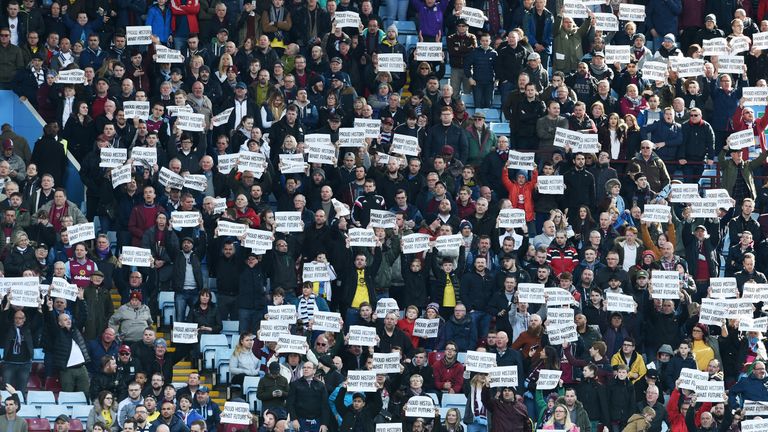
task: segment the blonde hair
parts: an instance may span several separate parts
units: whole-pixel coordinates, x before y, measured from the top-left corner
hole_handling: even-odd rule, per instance
[[[565,419],[563,423],[564,427],[564,430],[569,431],[575,426],[571,421],[569,412],[567,407],[563,404],[558,404],[556,403],[553,409],[553,414],[545,424],[546,425],[554,425],[555,418],[554,413],[559,407],[565,410]]]

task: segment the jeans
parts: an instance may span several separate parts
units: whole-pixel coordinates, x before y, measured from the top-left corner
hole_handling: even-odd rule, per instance
[[[474,420],[473,423],[467,425],[467,432],[488,432],[488,426],[486,422],[486,424],[482,424],[476,420]]]
[[[174,36],[173,45],[174,43],[174,49],[179,50],[181,50],[187,47],[187,39],[189,38],[178,37]]]
[[[684,178],[681,180],[685,183],[689,183],[698,182],[705,167],[704,165],[695,165],[685,164],[681,168]]]
[[[344,326],[347,330],[351,325],[356,325],[359,321],[360,317],[359,313],[359,309],[357,308],[348,307],[346,311],[346,315],[344,318]]]
[[[186,313],[187,305],[191,310],[195,303],[198,299],[199,295],[199,290],[194,289],[192,290],[183,290],[175,294],[175,320],[179,322],[185,322],[187,317]]]
[[[299,423],[300,427],[299,432],[318,432],[320,428],[320,423],[318,420],[308,419],[299,419]]]
[[[25,394],[27,390],[27,385],[31,370],[31,362],[21,363],[10,363],[6,362],[4,366],[3,378],[5,383],[13,386],[16,390]]]
[[[490,327],[491,321],[491,315],[483,311],[476,310],[471,312],[471,316],[475,326],[476,326],[478,335],[485,335],[488,331]]]
[[[499,91],[502,103],[506,100],[507,96],[513,91],[517,89],[517,83],[514,81],[506,81],[506,82],[499,84],[498,92]]]
[[[217,304],[220,318],[223,320],[239,320],[239,316],[238,297],[223,294],[219,294]]]
[[[471,88],[469,84],[468,79],[465,77],[463,68],[456,67],[458,68],[452,68],[451,73],[450,79],[450,83],[454,90],[454,94],[469,93]]]
[[[473,93],[474,103],[476,108],[490,108],[492,103],[494,87],[493,83],[482,84],[477,82],[473,89]]]
[[[239,332],[242,333],[249,331],[255,333],[260,327],[260,321],[264,318],[265,312],[252,309],[244,309],[240,308],[238,313],[239,319]]]

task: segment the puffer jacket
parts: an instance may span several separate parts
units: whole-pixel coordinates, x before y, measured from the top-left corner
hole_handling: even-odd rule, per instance
[[[464,71],[466,79],[474,79],[481,84],[492,84],[495,80],[495,64],[498,54],[493,48],[484,49],[481,47],[477,47],[465,58],[464,65]]]
[[[109,327],[113,329],[118,333],[122,335],[123,340],[130,342],[135,342],[141,340],[145,328],[152,325],[153,321],[149,306],[143,305],[136,309],[132,308],[129,303],[121,306],[109,320]]]
[[[52,338],[46,345],[52,350],[53,365],[60,369],[67,369],[73,342],[77,344],[82,353],[84,360],[83,365],[88,365],[91,361],[85,340],[81,333],[73,326],[68,330],[59,326],[57,317],[54,311],[50,311],[46,314],[46,318],[48,333],[46,334]]]
[[[520,208],[519,197],[521,194],[523,197],[523,205],[522,209],[526,212],[526,221],[529,222],[535,219],[533,193],[536,188],[538,176],[538,172],[535,168],[530,181],[525,182],[522,186],[509,178],[509,170],[504,167],[501,174],[501,180],[507,191],[509,199],[514,208]]]

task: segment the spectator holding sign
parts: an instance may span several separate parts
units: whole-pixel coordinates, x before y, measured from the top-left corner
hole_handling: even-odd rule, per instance
[[[508,386],[502,387],[501,391],[498,393],[490,388],[490,380],[487,380],[485,386],[482,391],[482,401],[483,405],[488,412],[493,414],[491,417],[491,426],[488,430],[495,431],[506,431],[511,430],[523,432],[531,432],[532,425],[528,417],[528,411],[523,402],[518,400],[514,387]],[[513,429],[508,426],[517,424],[517,428]]]

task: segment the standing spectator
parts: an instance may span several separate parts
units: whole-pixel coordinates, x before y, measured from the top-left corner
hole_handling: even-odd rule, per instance
[[[499,84],[499,91],[502,101],[506,101],[507,97],[512,91],[517,89],[517,80],[522,70],[525,65],[528,52],[520,42],[520,36],[518,32],[514,31],[507,32],[507,44],[499,49],[496,64],[496,74]]]
[[[47,304],[48,311],[45,318],[47,334],[50,338],[49,343],[49,354],[52,358],[53,364],[59,371],[62,390],[70,392],[77,391],[88,393],[90,382],[86,365],[91,362],[85,340],[79,330],[73,327],[72,319],[68,313],[59,313],[57,318],[53,305],[53,300],[48,297]]]
[[[568,74],[574,71],[579,61],[584,55],[584,50],[582,46],[582,42],[594,25],[595,21],[594,15],[590,10],[588,19],[584,19],[582,25],[577,28],[573,18],[559,14],[555,17],[554,30],[554,38],[553,42],[555,57],[553,64],[553,69]]]
[[[678,17],[682,12],[682,7],[681,0],[649,0],[646,5],[646,26],[649,30],[653,38],[654,48],[658,50],[661,46],[664,36],[669,33],[678,34]]]
[[[578,214],[579,208],[584,205],[593,210],[596,198],[595,185],[595,180],[593,174],[585,169],[585,154],[578,153],[573,157],[574,169],[564,174],[564,181],[567,192],[567,215],[571,217]]]
[[[442,30],[444,26],[443,22],[445,11],[448,7],[450,2],[446,0],[441,0],[438,2],[435,0],[411,0],[411,5],[416,9],[419,25],[418,27],[420,40],[427,42],[442,42]]]
[[[4,339],[3,348],[4,348],[3,361],[4,366],[3,377],[5,383],[12,386],[23,393],[25,393],[27,388],[27,384],[31,370],[34,351],[34,341],[32,333],[32,323],[27,324],[27,316],[24,310],[13,307],[2,312],[2,321],[9,324]]]
[[[129,343],[134,343],[142,340],[146,328],[154,323],[148,306],[142,303],[142,293],[135,291],[131,293],[128,303],[121,306],[109,320],[109,326],[114,330],[120,334],[122,340]]]
[[[485,33],[480,36],[480,47],[476,48],[465,58],[464,65],[464,75],[468,80],[470,85],[473,89],[474,103],[477,108],[490,108],[492,101],[495,82],[495,65],[498,54],[494,49],[490,47],[491,39],[490,35]]]
[[[682,167],[684,179],[696,179],[700,177],[704,169],[704,164],[688,164],[688,162],[697,162],[702,161],[708,165],[712,163],[715,153],[714,146],[715,136],[712,127],[707,121],[703,120],[702,110],[697,107],[690,110],[690,119],[682,125],[683,141],[681,145],[678,149],[678,161]],[[753,127],[757,128],[757,124]]]
[[[496,389],[491,390],[490,385],[489,379],[482,390],[482,403],[491,415],[491,426],[488,430],[495,431],[506,431],[511,430],[523,432],[530,432],[532,427],[528,417],[529,414],[525,405],[522,401],[517,399],[516,393],[514,387],[508,386],[502,387],[500,392],[494,395]],[[518,427],[513,429],[510,425],[518,425]]]
[[[323,383],[315,378],[316,367],[312,362],[306,361],[302,367],[302,377],[291,383],[288,397],[287,406],[294,430],[303,432],[310,431],[327,432],[330,419],[330,411],[327,403],[328,395]]]
[[[449,63],[452,69],[450,80],[451,87],[458,93],[469,93],[471,86],[464,72],[464,66],[468,57],[470,57],[477,46],[477,41],[476,36],[468,31],[468,26],[465,19],[458,19],[456,26],[456,33],[449,35],[447,39],[447,43],[449,55]]]
[[[544,69],[548,68],[551,55],[552,55],[553,31],[554,22],[552,13],[546,8],[547,0],[535,0],[533,9],[527,22],[527,26],[525,32],[529,39],[529,42],[534,51],[541,56],[541,64]]]

